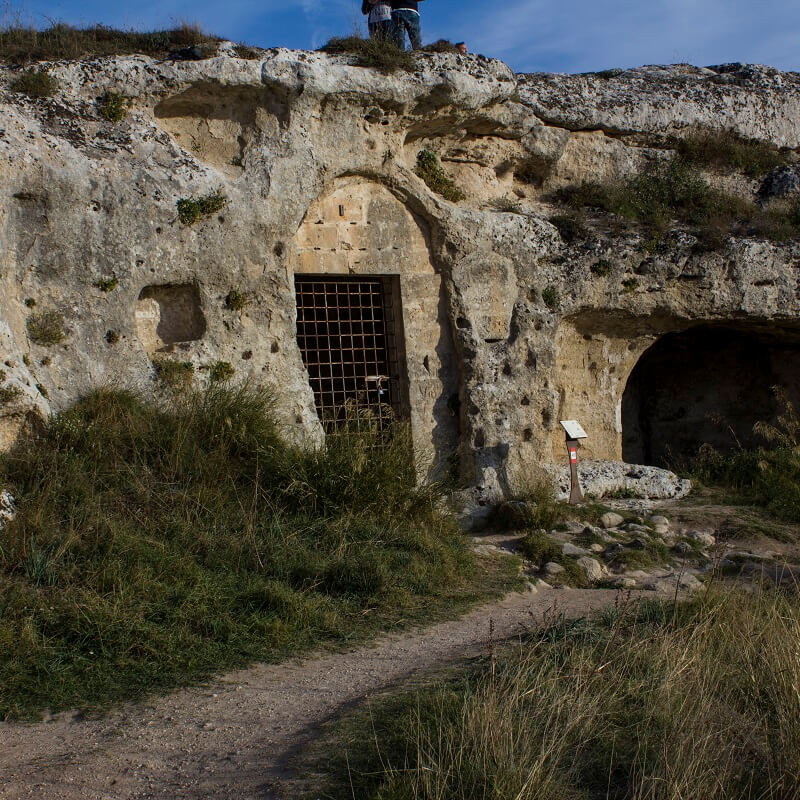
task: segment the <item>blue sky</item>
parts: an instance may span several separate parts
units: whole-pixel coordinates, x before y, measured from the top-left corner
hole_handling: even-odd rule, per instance
[[[790,70],[800,70],[800,4],[795,0],[582,0],[507,0],[503,2],[480,0],[426,0],[421,4],[424,39],[465,40],[471,50],[504,59],[517,71],[547,71],[576,72],[659,63],[687,62],[704,65],[735,61],[763,63]],[[317,47],[334,35],[349,34],[357,24],[363,25],[359,0],[223,0],[152,0],[105,2],[98,0],[27,0],[23,6],[25,18],[41,26],[51,19],[78,24],[99,22],[124,27],[156,28],[181,20],[197,21],[207,30],[229,38],[263,46]]]

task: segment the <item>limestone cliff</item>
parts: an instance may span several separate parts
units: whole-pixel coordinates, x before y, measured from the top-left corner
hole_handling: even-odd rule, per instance
[[[653,244],[645,233],[601,213],[588,213],[584,230],[570,237],[549,221],[561,213],[553,192],[584,181],[618,181],[672,155],[675,139],[694,129],[728,131],[788,148],[800,148],[800,77],[761,67],[653,67],[599,75],[515,75],[501,62],[451,54],[421,54],[416,72],[385,75],[321,53],[269,50],[258,60],[241,60],[224,51],[205,61],[172,63],[138,56],[47,65],[60,84],[54,97],[33,100],[8,88],[16,72],[0,68],[0,344],[5,396],[0,411],[0,445],[8,446],[25,422],[71,403],[90,387],[109,383],[158,392],[154,359],[190,362],[198,387],[208,381],[215,365],[229,361],[236,374],[274,387],[281,424],[296,438],[318,440],[321,427],[297,335],[297,276],[384,276],[396,310],[397,366],[402,397],[397,409],[410,419],[421,460],[453,463],[483,501],[524,489],[538,464],[563,460],[559,418],[578,417],[589,432],[584,454],[595,458],[658,461],[721,412],[734,434],[752,425],[751,415],[772,414],[770,382],[797,388],[799,370],[800,244],[732,234],[717,249],[697,248],[697,238],[676,223]],[[418,152],[431,149],[467,196],[460,202],[445,201],[415,173]],[[225,197],[192,225],[180,219],[178,201]],[[130,108],[123,120],[111,123],[99,113],[108,91],[128,97]],[[755,195],[758,177],[708,175],[739,196]],[[658,394],[659,409],[644,416],[640,404]]]

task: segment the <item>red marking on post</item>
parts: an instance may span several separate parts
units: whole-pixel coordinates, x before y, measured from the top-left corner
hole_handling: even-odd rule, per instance
[[[573,463],[577,461],[577,454],[576,450],[570,449],[569,453],[570,455],[570,459]]]

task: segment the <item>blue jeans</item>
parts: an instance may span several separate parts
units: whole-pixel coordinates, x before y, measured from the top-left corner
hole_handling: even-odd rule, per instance
[[[420,17],[418,13],[408,9],[392,10],[393,41],[401,49],[405,49],[405,33],[407,32],[411,43],[412,49],[416,50],[422,48]]]
[[[371,38],[377,38],[394,41],[394,37],[392,20],[386,20],[373,23],[368,23],[369,34]]]

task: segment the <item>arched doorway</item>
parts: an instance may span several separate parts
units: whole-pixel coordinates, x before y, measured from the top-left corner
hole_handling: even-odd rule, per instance
[[[771,387],[781,384],[796,402],[800,388],[800,330],[764,324],[746,325],[701,325],[682,332],[666,334],[642,354],[629,376],[622,400],[622,455],[624,461],[662,466],[674,466],[694,456],[701,445],[708,443],[721,450],[758,445],[759,441],[752,428],[760,420],[774,421],[778,411]]]
[[[419,467],[436,475],[458,447],[459,423],[451,398],[458,397],[459,377],[441,276],[432,257],[429,225],[383,185],[357,176],[338,179],[311,205],[292,244],[297,315],[297,342],[321,422],[337,419],[346,403],[366,404],[377,409],[390,406],[394,413],[410,422]]]

